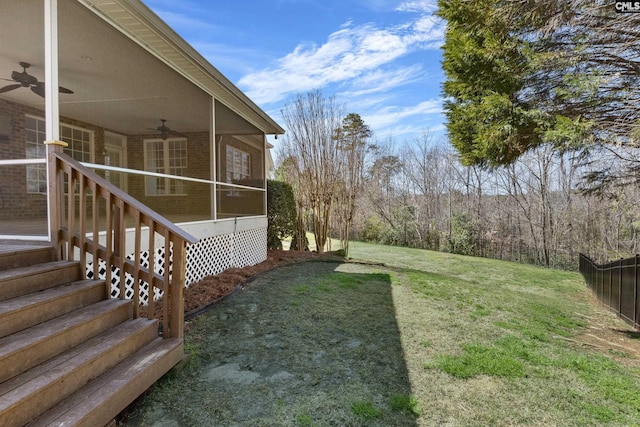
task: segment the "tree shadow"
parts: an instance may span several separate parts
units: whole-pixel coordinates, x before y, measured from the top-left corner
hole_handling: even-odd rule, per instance
[[[327,425],[416,426],[416,408],[412,393],[392,297],[391,280],[388,274],[376,273],[369,267],[346,264],[309,262],[280,268],[261,276],[242,291],[221,303],[216,308],[194,320],[187,328],[186,347],[194,353],[192,367],[166,382],[161,382],[135,409],[148,424],[159,421],[149,419],[160,414],[165,422],[176,422],[180,425],[210,425],[213,419],[216,425]],[[137,425],[132,419],[127,425]]]
[[[614,329],[615,332],[621,333],[627,336],[628,338],[633,339],[640,339],[640,331],[634,330],[618,329]]]

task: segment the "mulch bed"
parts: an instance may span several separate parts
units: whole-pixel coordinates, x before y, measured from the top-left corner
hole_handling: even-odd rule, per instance
[[[322,253],[302,251],[268,250],[267,259],[257,265],[240,268],[230,268],[216,275],[208,276],[185,289],[185,316],[188,317],[201,311],[205,308],[240,289],[246,282],[264,272],[289,264],[307,261],[340,261],[344,259],[332,253]],[[163,315],[162,301],[156,301],[155,310],[155,318],[162,319]],[[143,308],[141,315],[146,316]]]

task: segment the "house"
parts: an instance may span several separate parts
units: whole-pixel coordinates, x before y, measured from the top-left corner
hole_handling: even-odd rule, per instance
[[[0,18],[0,288],[0,324],[11,317],[13,323],[0,329],[0,418],[7,425],[42,424],[62,419],[70,425],[104,424],[182,358],[183,287],[226,268],[250,265],[266,260],[266,179],[271,164],[267,136],[285,133],[282,128],[139,0],[3,0]],[[122,319],[97,322],[84,333],[59,334],[58,317],[69,323],[77,310],[96,311],[88,305],[110,306]],[[58,360],[63,355],[83,358],[81,347],[104,344],[117,328],[135,330],[149,339],[121,338],[121,348],[111,341],[87,366],[74,367]],[[59,363],[71,375],[46,382],[36,375]],[[68,282],[94,287],[75,297]],[[62,302],[44,302],[44,295],[65,294]],[[34,330],[42,343],[29,342],[24,331]],[[159,304],[163,309],[160,329],[154,313]],[[77,399],[91,395],[92,405]],[[27,393],[25,374],[33,384]],[[119,388],[124,374],[129,380]],[[35,348],[36,357],[25,348]]]

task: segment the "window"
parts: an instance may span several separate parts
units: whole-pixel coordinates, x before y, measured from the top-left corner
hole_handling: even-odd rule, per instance
[[[26,116],[25,125],[26,138],[25,142],[26,148],[26,158],[31,159],[44,158],[46,153],[46,146],[43,144],[46,138],[45,133],[45,121],[28,116]],[[27,193],[45,194],[47,188],[46,165],[27,165],[26,174],[27,172]]]
[[[67,126],[68,125],[60,125],[60,137],[62,141],[67,143],[69,146],[65,148],[65,152],[74,159],[80,162],[91,162],[92,156],[92,132],[80,128]]]
[[[250,178],[250,156],[249,154],[234,147],[227,145],[226,150],[226,182],[231,183],[237,182],[240,180]]]
[[[166,140],[145,140],[145,171],[168,175],[184,176],[187,168],[187,139],[168,139]],[[161,195],[186,195],[185,181],[162,177],[146,177],[146,194],[150,196]]]
[[[127,140],[126,136],[108,132],[104,132],[104,162],[106,166],[109,166],[123,168],[127,166],[126,155],[127,157]],[[122,190],[127,191],[127,177],[126,173],[107,170],[105,172],[105,178]]]
[[[68,144],[64,151],[76,160],[82,162],[92,162],[93,132],[78,127],[60,124],[60,139]],[[40,118],[29,116],[25,116],[25,127],[26,137],[25,141],[26,151],[26,158],[31,159],[40,158],[44,158],[46,153],[46,148],[44,142],[46,138],[45,127],[45,121]],[[46,194],[46,165],[27,165],[27,193]]]

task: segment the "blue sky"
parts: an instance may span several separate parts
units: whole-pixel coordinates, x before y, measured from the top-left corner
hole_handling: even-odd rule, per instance
[[[444,24],[433,16],[436,0],[405,1],[401,0],[240,0],[230,1],[184,0],[144,0],[146,4],[264,110],[283,126],[280,111],[297,94],[319,89],[327,96],[335,96],[338,103],[345,105],[347,112],[359,113],[380,141],[391,138],[398,143],[418,137],[424,130],[436,135],[444,135],[444,117],[442,113],[441,85],[444,79],[440,63]]]

